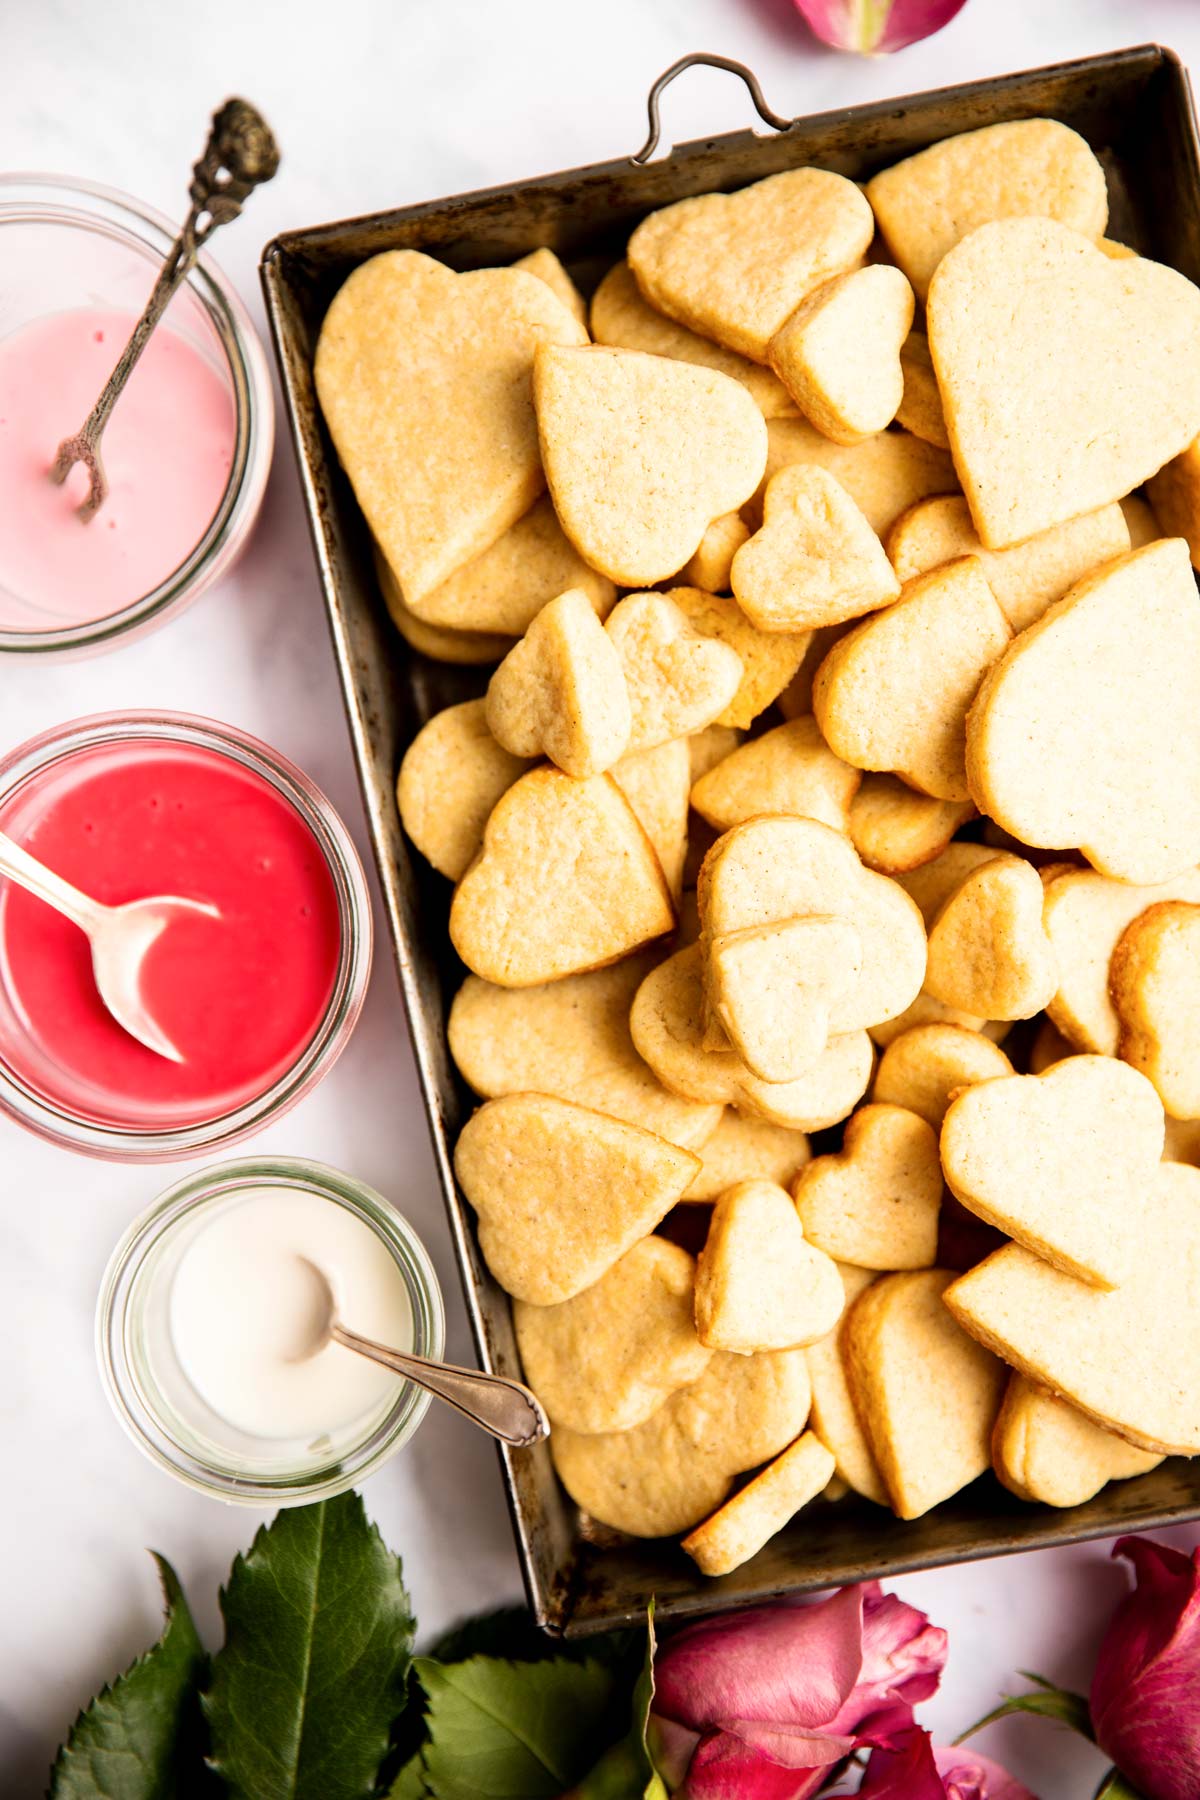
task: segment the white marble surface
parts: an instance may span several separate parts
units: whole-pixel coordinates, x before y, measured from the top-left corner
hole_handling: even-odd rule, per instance
[[[281,174],[222,240],[219,253],[258,318],[257,249],[275,230],[617,156],[640,144],[647,83],[682,52],[703,47],[750,61],[777,110],[799,114],[1155,39],[1200,62],[1200,8],[1189,0],[973,0],[945,32],[893,59],[873,62],[825,54],[810,43],[786,0],[557,0],[361,0],[140,5],[139,0],[8,0],[0,65],[0,166],[83,173],[132,191],[174,214],[210,108],[229,91],[245,91],[270,117],[286,152]],[[192,1496],[140,1458],[109,1415],[91,1351],[93,1298],[109,1249],[127,1221],[181,1170],[114,1167],[70,1157],[0,1121],[0,1414],[5,1454],[0,1510],[0,1791],[11,1800],[40,1792],[52,1749],[80,1703],[156,1634],[157,1599],[147,1545],[174,1559],[210,1639],[216,1630],[216,1584],[259,1516]],[[151,702],[210,714],[248,727],[296,759],[332,795],[366,849],[357,791],[289,449],[281,443],[258,536],[234,577],[154,638],[89,664],[0,668],[0,740],[6,746],[72,715]],[[952,1632],[948,1680],[928,1714],[945,1737],[991,1707],[1018,1666],[1083,1684],[1097,1628],[1123,1584],[1100,1545],[936,1572],[897,1584]],[[379,1187],[407,1211],[429,1244],[446,1287],[453,1351],[467,1353],[467,1334],[386,945],[359,1033],[331,1078],[257,1147],[322,1157]],[[367,1504],[404,1560],[426,1632],[469,1610],[517,1595],[519,1580],[493,1452],[462,1425],[434,1410],[412,1447],[368,1485]],[[989,1744],[1046,1800],[1087,1800],[1101,1763],[1055,1728],[1035,1722],[996,1729]],[[748,107],[729,79],[701,71],[670,94],[667,129],[677,139],[745,124]]]

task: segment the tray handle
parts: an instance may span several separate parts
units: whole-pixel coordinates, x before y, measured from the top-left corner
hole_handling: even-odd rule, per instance
[[[648,161],[657,147],[661,137],[660,97],[668,85],[685,70],[697,66],[707,66],[737,75],[747,88],[754,106],[761,119],[775,130],[788,130],[794,121],[781,116],[768,107],[756,76],[747,66],[735,60],[709,53],[691,53],[679,59],[659,76],[649,91],[647,103],[649,134],[644,145],[630,160],[639,165]]]

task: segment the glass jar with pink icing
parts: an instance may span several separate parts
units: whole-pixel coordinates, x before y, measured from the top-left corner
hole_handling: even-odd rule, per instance
[[[321,1079],[343,1050],[363,1004],[371,961],[372,921],[364,872],[346,826],[320,790],[286,758],[234,727],[178,713],[129,712],[82,719],[43,734],[0,760],[0,830],[82,891],[107,905],[167,892],[205,903],[214,915],[187,915],[153,942],[141,967],[140,997],[181,1056],[176,1063],[129,1036],[106,1009],[95,986],[87,938],[73,923],[17,885],[0,879],[0,1110],[55,1143],[117,1161],[167,1160],[236,1142],[282,1115]]]
[[[146,300],[178,225],[122,193],[63,176],[0,174],[0,557],[0,653],[94,652],[148,629],[189,602],[234,565],[261,506],[273,445],[273,399],[267,363],[248,314],[219,268],[204,254],[172,301],[111,416],[102,445],[110,495],[87,523],[76,512],[87,485],[81,466],[59,488],[48,476],[58,441],[78,430],[107,379]]]

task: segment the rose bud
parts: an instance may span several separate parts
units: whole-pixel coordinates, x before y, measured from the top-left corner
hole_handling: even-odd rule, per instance
[[[1200,1793],[1200,1548],[1188,1555],[1140,1536],[1125,1536],[1116,1543],[1112,1555],[1126,1557],[1133,1565],[1136,1587],[1117,1607],[1101,1645],[1088,1701],[1096,1740],[1124,1776],[1150,1800],[1195,1800]]]
[[[833,48],[872,54],[893,52],[941,30],[961,9],[966,0],[888,0],[794,0],[794,4],[818,39]]]

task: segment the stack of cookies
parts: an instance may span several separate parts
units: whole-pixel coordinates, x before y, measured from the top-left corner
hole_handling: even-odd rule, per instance
[[[373,535],[387,607],[412,646],[450,661],[496,665],[484,696],[435,715],[410,745],[398,781],[399,814],[414,845],[454,886],[448,929],[468,973],[449,1014],[450,1051],[481,1104],[458,1140],[456,1166],[490,1270],[511,1295],[524,1370],[551,1415],[554,1461],[568,1493],[601,1525],[638,1536],[678,1535],[705,1574],[733,1570],[809,1501],[850,1490],[911,1520],[992,1469],[1015,1495],[1061,1507],[1200,1445],[1200,598],[1200,290],[1108,238],[1105,174],[1086,142],[1055,120],[1024,120],[952,138],[858,185],[812,168],[672,205],[644,219],[586,307],[552,252],[461,275],[411,250],[377,256],[352,274],[328,311],[315,364],[320,403]]]

